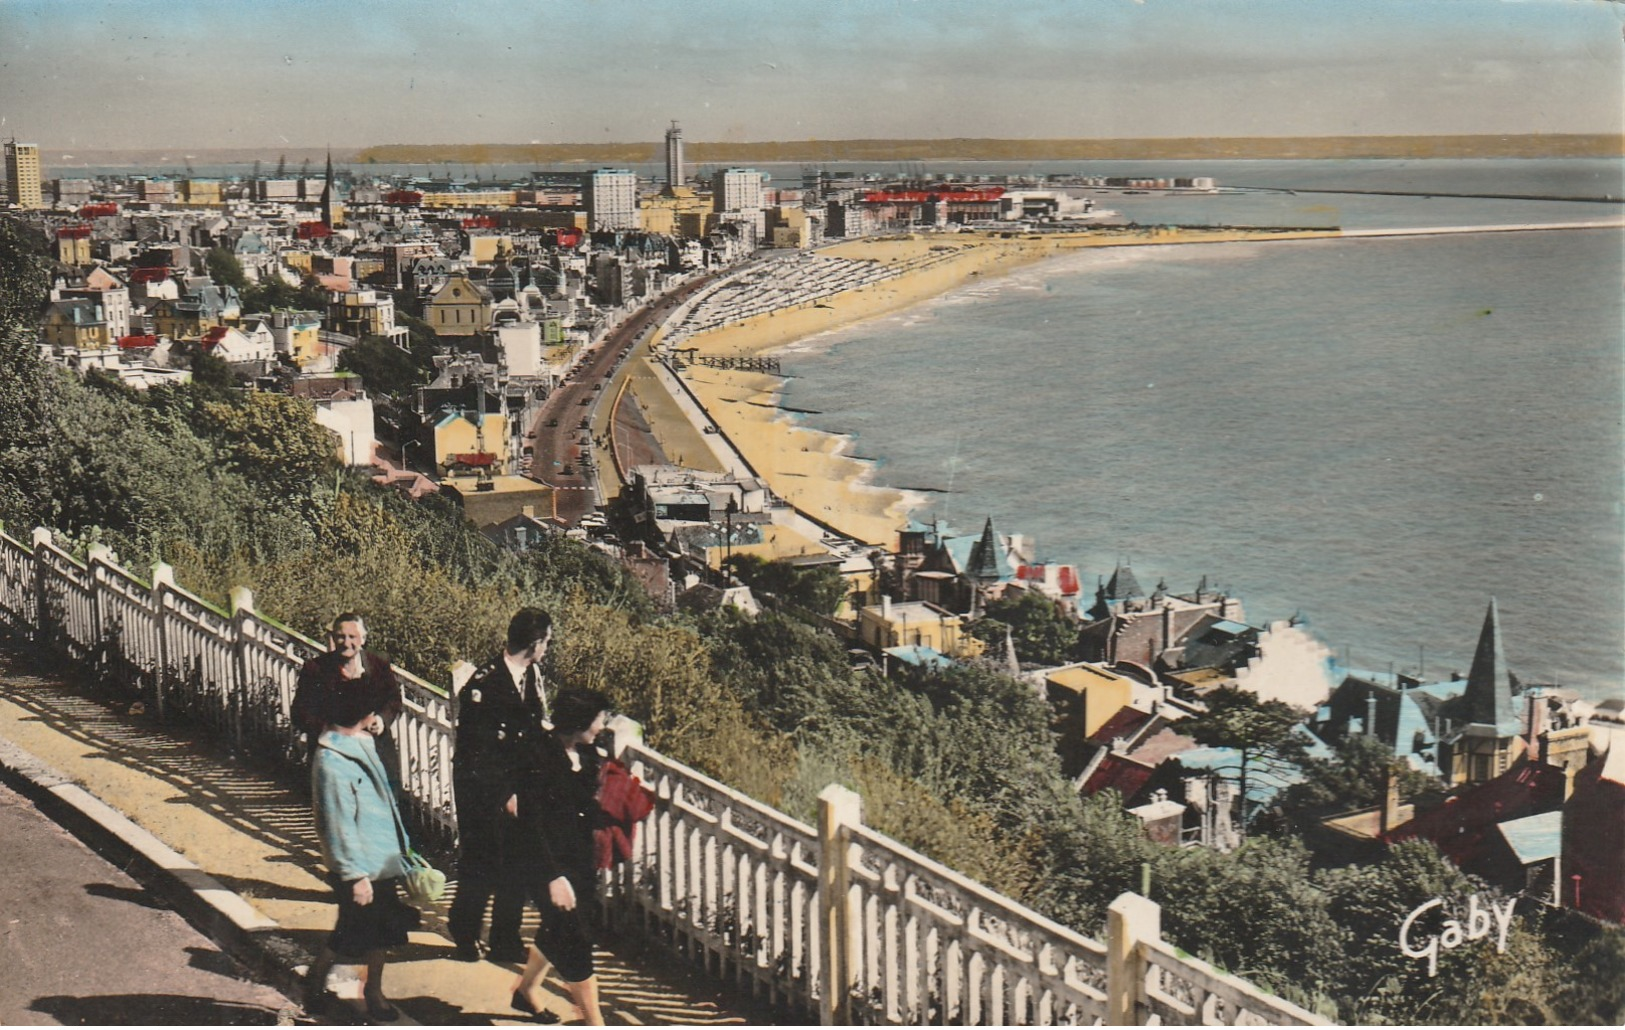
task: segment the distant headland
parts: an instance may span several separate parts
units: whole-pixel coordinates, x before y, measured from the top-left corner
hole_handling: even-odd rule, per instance
[[[804,163],[809,164],[933,161],[1157,160],[1505,158],[1614,158],[1625,156],[1625,134],[1524,134],[1516,135],[1129,138],[1121,139],[872,139],[775,141],[688,141],[685,148],[690,164]],[[348,164],[485,164],[590,165],[647,163],[660,160],[662,143],[649,141],[593,143],[386,144],[361,148],[333,147],[334,160]],[[150,167],[244,163],[266,160],[321,161],[326,148],[272,144],[261,147],[208,148],[180,147],[121,150],[42,146],[41,158],[47,166],[128,165]]]
[[[1261,137],[1105,139],[879,139],[754,142],[687,142],[687,159],[696,164],[862,162],[941,160],[994,161],[1093,160],[1469,158],[1614,157],[1625,155],[1625,135],[1591,134],[1522,135]],[[657,158],[661,144],[649,143],[420,145],[402,144],[367,147],[351,157],[353,163],[640,163]]]

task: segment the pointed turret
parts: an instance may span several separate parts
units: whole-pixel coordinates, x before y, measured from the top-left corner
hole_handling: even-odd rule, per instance
[[[1497,602],[1491,597],[1464,692],[1466,713],[1471,723],[1498,726],[1516,723],[1516,714],[1513,705],[1513,681],[1506,662],[1500,634]]]
[[[1106,585],[1106,596],[1113,600],[1121,600],[1145,596],[1132,571],[1130,565],[1124,563],[1117,567]]]
[[[991,517],[987,517],[981,537],[971,548],[965,572],[968,577],[983,583],[995,583],[1001,580],[997,541],[992,526]]]

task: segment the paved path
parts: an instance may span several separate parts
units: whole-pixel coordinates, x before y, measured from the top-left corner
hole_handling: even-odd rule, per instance
[[[0,851],[5,857],[0,880],[0,1022],[6,1025],[154,1024],[179,1025],[273,1025],[290,1018],[295,1006],[276,989],[248,980],[244,969],[169,908],[166,902],[47,818],[30,800],[0,784]]]
[[[214,939],[254,966],[256,975],[287,990],[332,926],[335,910],[324,882],[308,802],[280,773],[228,758],[206,736],[159,722],[151,714],[89,684],[35,671],[15,648],[0,643],[0,775],[33,800],[49,803],[51,814],[95,846],[164,881],[194,902],[177,905],[195,925],[206,922]],[[450,942],[441,934],[447,902],[442,902],[386,969],[386,993],[398,1002],[409,1024],[505,1025],[522,1022],[507,1004],[518,967],[454,962]],[[754,1022],[667,953],[625,940],[599,952],[606,1013],[611,1023],[710,1024]],[[549,1010],[567,1022],[573,1013],[560,984],[548,980]],[[153,993],[176,992],[178,980],[157,975],[147,982]],[[356,996],[359,984],[342,970],[334,989],[343,996]],[[0,876],[8,885],[16,879],[6,862]],[[0,956],[0,981],[13,967]],[[10,855],[6,837],[0,834],[0,853]],[[105,955],[117,955],[116,942],[103,948]],[[217,1022],[208,1016],[179,1022]]]

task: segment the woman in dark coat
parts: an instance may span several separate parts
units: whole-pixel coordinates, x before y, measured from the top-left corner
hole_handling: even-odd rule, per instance
[[[525,970],[513,989],[512,1005],[521,1011],[538,1014],[543,1004],[536,992],[550,962],[558,970],[584,1024],[603,1025],[583,905],[595,898],[596,878],[593,831],[601,824],[597,794],[601,756],[593,742],[605,727],[609,705],[603,694],[588,690],[565,690],[554,699],[552,731],[539,736],[529,753],[518,791],[518,839],[515,870],[524,877],[542,917]]]

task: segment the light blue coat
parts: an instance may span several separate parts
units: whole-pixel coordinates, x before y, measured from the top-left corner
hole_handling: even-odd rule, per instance
[[[326,865],[341,881],[350,882],[364,877],[373,880],[403,876],[402,852],[407,838],[388,778],[370,735],[350,736],[329,730],[320,737],[311,768],[316,825]]]

